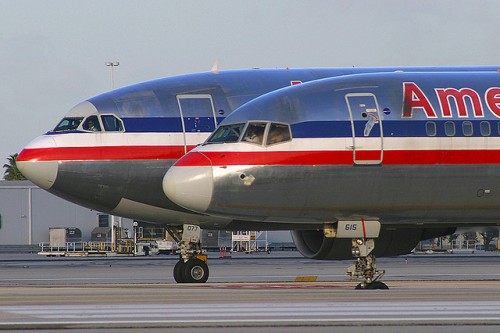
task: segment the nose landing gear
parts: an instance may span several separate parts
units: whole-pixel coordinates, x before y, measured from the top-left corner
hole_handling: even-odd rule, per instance
[[[352,239],[352,253],[355,258],[357,258],[356,262],[347,269],[347,275],[353,278],[364,278],[364,282],[357,285],[355,289],[389,289],[387,285],[379,280],[385,275],[385,270],[377,270],[375,254],[371,254],[375,247],[375,239],[370,239],[358,238],[356,239]]]
[[[182,234],[171,228],[167,229],[169,233],[178,243],[180,247],[179,253],[180,257],[173,270],[174,280],[178,283],[205,283],[208,279],[209,275],[209,271],[207,263],[207,256],[202,254],[201,244],[200,242],[201,230],[199,226],[193,225],[185,225],[184,224]]]
[[[347,238],[352,240],[352,255],[356,258],[356,262],[347,269],[347,275],[353,278],[363,278],[365,281],[357,285],[355,289],[388,289],[387,285],[380,281],[385,272],[384,270],[378,270],[377,268],[375,255],[371,252],[375,249],[375,239],[379,237],[381,226],[380,222],[376,220],[366,221],[362,219],[360,220],[339,221],[335,224],[326,223],[324,227],[324,235],[328,238]]]
[[[197,257],[195,258],[189,259],[185,263],[183,259],[179,260],[174,267],[174,278],[177,283],[204,283],[208,280],[209,272],[207,262]]]

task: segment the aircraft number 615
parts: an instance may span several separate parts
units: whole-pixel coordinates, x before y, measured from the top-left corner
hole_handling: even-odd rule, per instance
[[[357,230],[357,224],[346,224],[345,226],[345,230],[348,231],[353,231]]]

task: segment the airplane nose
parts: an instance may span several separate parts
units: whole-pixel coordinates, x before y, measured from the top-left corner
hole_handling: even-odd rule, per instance
[[[193,211],[202,213],[206,211],[211,203],[213,188],[213,174],[210,160],[203,154],[196,152],[190,152],[174,164],[168,171],[163,179],[163,189],[168,198],[180,206]]]
[[[36,139],[23,149],[17,158],[16,165],[23,175],[35,184],[42,188],[47,190],[51,188],[55,181],[58,171],[58,161],[49,159],[50,152],[57,146],[53,138],[43,136]]]

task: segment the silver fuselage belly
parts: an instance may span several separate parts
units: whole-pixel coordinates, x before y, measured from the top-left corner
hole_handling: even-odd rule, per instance
[[[475,222],[489,224],[497,224],[500,216],[500,165],[426,165],[320,166],[236,166],[224,168],[225,177],[217,178],[217,167],[214,167],[214,184],[212,201],[208,209],[211,214],[263,221],[302,221],[319,222],[356,219],[377,219],[384,223],[402,223],[451,224]],[[242,174],[253,177],[254,181],[248,186],[241,178]]]

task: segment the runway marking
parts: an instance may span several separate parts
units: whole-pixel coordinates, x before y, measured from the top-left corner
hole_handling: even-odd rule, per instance
[[[11,325],[70,324],[123,324],[154,323],[173,324],[232,323],[265,322],[269,323],[316,322],[424,322],[464,322],[473,323],[500,322],[500,301],[476,301],[386,302],[355,302],[242,303],[188,304],[167,305],[169,304],[85,305],[9,306],[0,306],[0,314],[3,318],[0,328]],[[13,316],[13,320],[8,319],[8,315]]]

